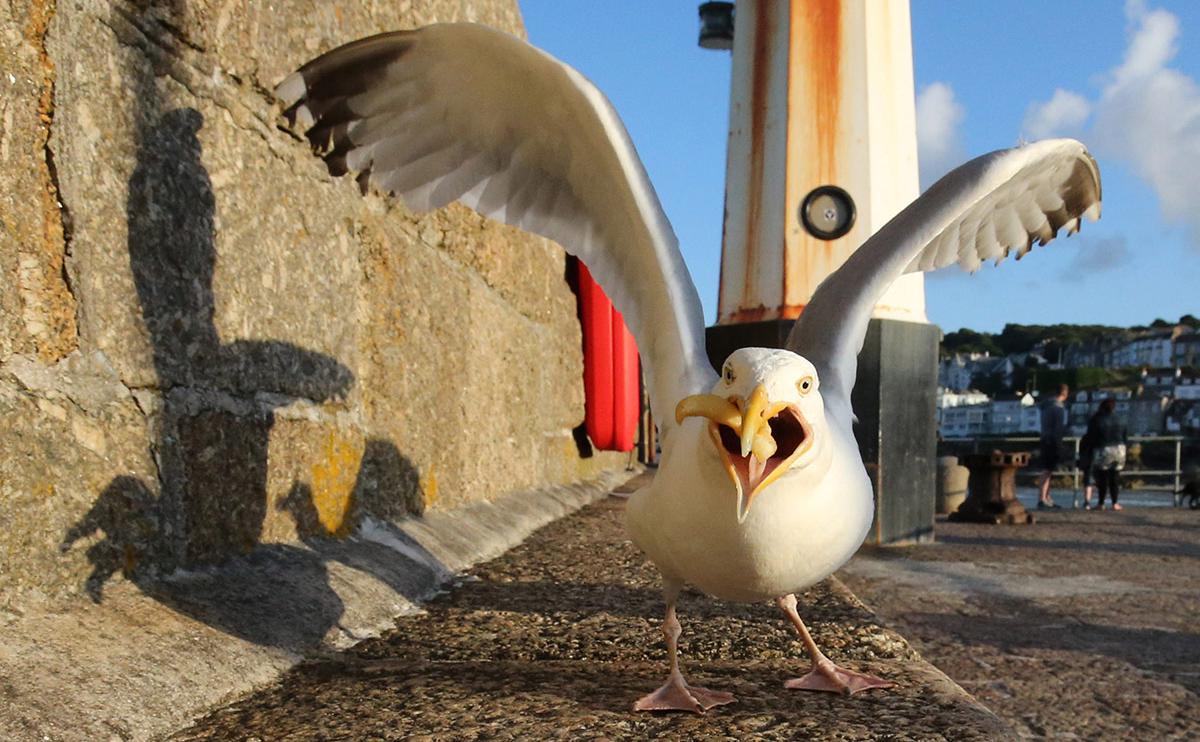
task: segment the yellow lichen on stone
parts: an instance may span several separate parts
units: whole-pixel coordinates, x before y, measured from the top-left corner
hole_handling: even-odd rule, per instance
[[[354,527],[354,493],[359,462],[362,455],[362,448],[356,440],[340,436],[336,430],[330,430],[322,447],[320,459],[311,469],[312,501],[319,522],[326,535],[341,538],[346,537]]]
[[[425,476],[420,478],[420,489],[425,507],[428,508],[432,506],[438,498],[438,483],[434,466],[430,465],[429,469]]]

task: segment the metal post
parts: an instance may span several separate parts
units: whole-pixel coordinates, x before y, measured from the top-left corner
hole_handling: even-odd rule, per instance
[[[1080,438],[1074,438],[1074,453],[1073,482],[1073,495],[1072,506],[1076,510],[1079,506],[1080,482],[1080,470],[1078,465],[1080,453]]]
[[[1181,465],[1182,461],[1181,457],[1182,437],[1175,437],[1175,453],[1173,497],[1176,507],[1182,503],[1182,497],[1179,493],[1181,488]]]

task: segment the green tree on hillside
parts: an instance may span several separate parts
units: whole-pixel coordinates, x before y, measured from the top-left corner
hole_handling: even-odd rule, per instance
[[[1059,353],[1068,346],[1079,344],[1090,344],[1122,339],[1129,336],[1129,330],[1113,326],[1060,324],[1054,325],[1024,325],[1011,323],[1006,325],[999,334],[983,333],[964,328],[947,334],[943,337],[942,352],[947,356],[956,352],[988,352],[994,355],[1028,352],[1043,344],[1049,361],[1057,360]]]
[[[1001,352],[992,334],[976,332],[967,328],[962,328],[957,331],[944,334],[942,345],[942,355],[947,356],[957,353],[986,353],[998,356]]]

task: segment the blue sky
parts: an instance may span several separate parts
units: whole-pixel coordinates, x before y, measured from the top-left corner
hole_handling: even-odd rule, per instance
[[[1027,139],[1064,135],[1080,137],[1098,157],[1104,180],[1104,217],[1069,239],[1061,238],[1020,261],[985,267],[972,276],[953,268],[926,275],[928,317],[947,331],[963,327],[996,332],[1007,322],[1138,324],[1200,311],[1200,3],[1099,0],[1043,3],[984,0],[963,3],[911,0],[915,73],[923,183],[968,158]],[[530,41],[579,69],[603,90],[623,117],[679,238],[711,324],[715,315],[720,248],[730,67],[730,54],[703,50],[696,45],[698,1],[686,0],[584,2],[580,0],[520,0]]]

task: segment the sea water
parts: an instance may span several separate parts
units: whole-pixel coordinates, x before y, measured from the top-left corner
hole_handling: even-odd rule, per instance
[[[1171,492],[1163,490],[1138,490],[1122,490],[1119,495],[1119,502],[1126,507],[1174,507],[1174,497]],[[1071,508],[1073,503],[1082,508],[1082,491],[1077,492],[1069,489],[1050,489],[1051,499],[1062,508]],[[1035,509],[1038,501],[1038,488],[1018,486],[1016,492],[1018,500],[1028,509]],[[1096,504],[1097,495],[1093,491],[1092,506]],[[1106,505],[1110,504],[1106,499]]]

